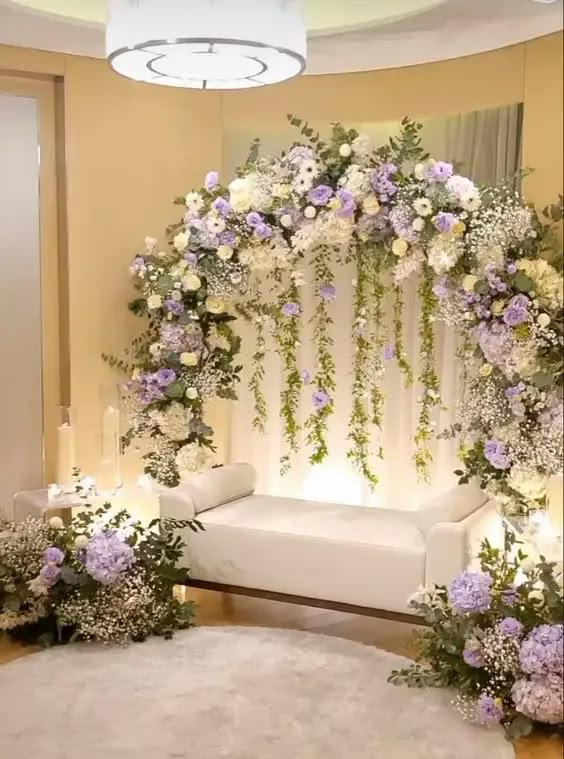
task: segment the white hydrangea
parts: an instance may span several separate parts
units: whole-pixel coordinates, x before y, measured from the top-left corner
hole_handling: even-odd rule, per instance
[[[343,247],[348,245],[354,230],[354,226],[351,219],[344,217],[340,217],[332,213],[329,213],[318,219],[319,238],[326,244],[333,247]]]
[[[360,198],[367,193],[370,187],[366,172],[357,164],[353,164],[346,169],[346,171],[339,183],[346,191],[350,192],[352,196],[356,199]]]
[[[511,468],[508,480],[509,487],[521,494],[525,498],[534,501],[540,500],[546,496],[548,481],[548,477],[537,471],[520,465],[516,465]]]
[[[451,233],[443,233],[435,236],[431,242],[428,249],[428,263],[438,276],[444,274],[453,268],[463,251],[464,246],[462,241],[455,235]]]
[[[412,248],[410,254],[400,258],[393,271],[393,276],[394,282],[397,286],[407,279],[413,274],[419,270],[424,259],[424,255],[421,249],[417,248]]]
[[[182,447],[177,454],[175,460],[179,473],[181,479],[186,479],[192,474],[211,468],[213,460],[213,456],[210,450],[201,446],[196,443],[189,443]]]
[[[175,401],[168,406],[165,411],[152,411],[150,414],[151,419],[156,423],[164,436],[171,440],[178,441],[184,440],[188,437],[191,414],[189,410],[180,403]]]
[[[458,175],[453,175],[446,181],[446,188],[450,195],[452,200],[459,203],[463,201],[467,203],[473,198],[479,197],[479,191],[475,184],[468,178]]]
[[[540,258],[535,260],[525,259],[520,259],[517,263],[517,267],[534,282],[537,297],[552,309],[562,308],[564,303],[564,284],[561,275],[545,260]]]
[[[364,134],[359,134],[351,143],[352,150],[354,155],[363,162],[367,162],[373,153],[375,148],[371,136]]]

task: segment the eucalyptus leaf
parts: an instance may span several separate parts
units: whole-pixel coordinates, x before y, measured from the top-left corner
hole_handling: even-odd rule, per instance
[[[181,399],[184,395],[186,388],[184,382],[177,380],[168,385],[165,391],[166,396],[171,399]]]
[[[518,271],[515,275],[515,287],[522,292],[529,292],[534,289],[534,284],[533,280],[529,277],[522,271]]]

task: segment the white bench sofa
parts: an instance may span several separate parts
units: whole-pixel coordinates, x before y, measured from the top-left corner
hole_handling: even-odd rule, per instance
[[[163,491],[160,496],[160,516],[181,519],[198,517],[206,531],[197,533],[187,530],[183,536],[188,546],[182,565],[190,567],[193,585],[249,595],[263,595],[305,604],[335,608],[391,618],[403,618],[408,612],[407,599],[419,586],[432,583],[446,584],[467,567],[485,536],[497,545],[502,539],[502,524],[496,509],[476,485],[460,486],[426,503],[416,512],[331,504],[255,494],[255,472],[249,464],[231,464],[196,475],[176,488]]]

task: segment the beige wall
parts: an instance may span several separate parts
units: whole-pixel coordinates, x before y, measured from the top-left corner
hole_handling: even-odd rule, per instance
[[[530,199],[544,204],[562,190],[562,35],[553,35],[536,41],[477,56],[416,67],[349,75],[304,77],[279,86],[243,92],[205,93],[153,87],[124,80],[111,72],[104,61],[0,46],[0,70],[64,77],[67,194],[70,380],[73,405],[77,407],[81,426],[80,461],[87,470],[94,466],[97,451],[98,402],[100,385],[111,380],[111,374],[99,359],[101,351],[120,352],[138,326],[124,308],[131,291],[126,267],[146,234],[157,236],[178,215],[169,200],[201,182],[206,170],[221,166],[222,140],[251,127],[259,135],[277,128],[290,111],[319,124],[337,120],[353,122],[391,120],[407,114],[417,117],[467,111],[524,101],[524,163],[538,170],[526,184]],[[220,435],[224,435],[229,424],[223,406],[216,414]]]

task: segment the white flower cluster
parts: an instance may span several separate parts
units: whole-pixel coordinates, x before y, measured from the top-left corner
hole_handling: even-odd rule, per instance
[[[171,402],[164,411],[151,411],[149,414],[150,418],[157,424],[162,434],[174,441],[183,441],[188,437],[191,414],[190,410],[178,402]]]
[[[175,460],[181,479],[185,479],[192,474],[200,472],[211,467],[213,462],[213,455],[209,449],[194,443],[189,443],[181,448],[178,452]]]
[[[561,309],[564,304],[564,281],[561,275],[544,259],[539,258],[537,259],[521,259],[517,261],[517,268],[520,270],[534,282],[536,297],[551,310]]]

